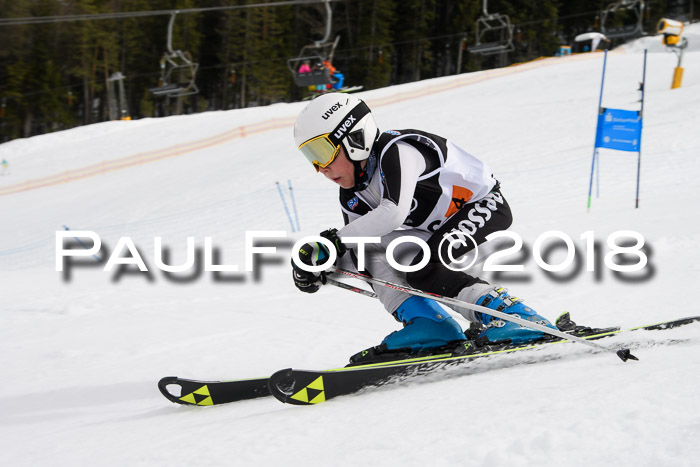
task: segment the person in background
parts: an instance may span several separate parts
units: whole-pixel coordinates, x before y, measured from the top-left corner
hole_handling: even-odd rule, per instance
[[[307,73],[311,72],[311,69],[309,60],[304,60],[298,71],[298,73]]]

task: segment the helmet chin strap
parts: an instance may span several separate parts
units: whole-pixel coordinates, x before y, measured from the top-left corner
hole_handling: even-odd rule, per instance
[[[377,157],[374,151],[371,152],[367,160],[366,158],[367,163],[363,169],[362,166],[362,161],[352,161],[354,166],[355,184],[353,191],[364,191],[369,185],[369,183],[373,176],[377,166]]]

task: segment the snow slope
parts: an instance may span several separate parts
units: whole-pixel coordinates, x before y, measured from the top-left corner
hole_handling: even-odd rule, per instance
[[[311,407],[285,406],[269,398],[207,409],[175,406],[158,394],[156,380],[167,375],[206,379],[233,379],[267,375],[283,367],[324,368],[342,366],[352,353],[377,343],[398,325],[371,299],[329,287],[310,297],[293,288],[288,265],[291,242],[343,222],[335,204],[337,189],[314,172],[295,151],[290,126],[302,103],[225,112],[99,124],[0,145],[0,157],[9,160],[10,172],[0,178],[0,365],[5,382],[0,389],[0,464],[5,465],[415,465],[697,465],[700,431],[700,326],[635,337],[647,344],[669,337],[683,342],[636,350],[641,361],[624,364],[612,355],[590,353],[586,347],[570,345],[554,352],[567,357],[532,365],[517,365],[533,358],[513,355],[472,365],[462,374],[440,381],[377,390]],[[382,128],[419,128],[450,137],[492,167],[515,214],[514,229],[530,249],[527,255],[507,258],[525,264],[525,273],[497,278],[548,318],[568,309],[579,323],[632,326],[700,314],[693,297],[700,274],[700,224],[693,208],[700,203],[700,51],[687,51],[683,87],[669,90],[676,57],[654,47],[648,55],[640,207],[634,210],[636,154],[601,150],[600,195],[585,212],[603,53],[548,59],[509,68],[420,82],[363,93]],[[599,261],[596,272],[568,270],[551,279],[537,267],[530,253],[535,240],[550,229],[564,232],[577,244],[577,258],[585,259],[584,232],[593,231],[603,257],[608,234],[629,229],[642,233],[650,250],[649,264],[635,282],[618,278]],[[153,238],[160,237],[172,253],[172,265],[184,262],[186,237],[193,236],[199,249],[209,236],[220,253],[219,263],[245,265],[245,231],[287,231],[274,254],[253,273],[182,272],[178,281],[155,268]],[[110,253],[121,237],[131,237],[152,272],[116,274],[95,266],[72,267],[68,276],[55,271],[55,233],[64,227],[97,232]],[[637,110],[643,48],[658,36],[609,54],[603,105]],[[302,231],[292,233],[275,182],[285,188],[292,181]],[[562,261],[558,249],[549,262]]]

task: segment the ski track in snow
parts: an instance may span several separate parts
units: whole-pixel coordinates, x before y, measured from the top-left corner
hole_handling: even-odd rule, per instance
[[[312,296],[298,293],[289,278],[288,247],[299,238],[341,224],[336,189],[308,166],[295,150],[289,124],[102,174],[0,196],[0,359],[4,383],[0,389],[0,464],[70,466],[250,465],[515,466],[545,465],[692,466],[700,455],[700,326],[599,340],[606,347],[636,340],[639,362],[622,363],[617,357],[574,344],[474,362],[447,378],[428,378],[341,398],[313,407],[285,406],[270,398],[210,408],[175,406],[160,396],[155,383],[166,375],[213,380],[265,376],[281,368],[333,368],[344,364],[352,353],[375,344],[398,325],[374,300],[330,287]],[[669,89],[676,55],[665,53],[654,38],[645,38],[609,55],[603,106],[637,110],[643,47],[649,47],[643,140],[640,209],[634,209],[636,154],[601,150],[600,193],[588,215],[585,210],[603,54],[546,60],[526,67],[424,81],[358,94],[371,104],[381,129],[416,127],[448,137],[487,162],[496,175],[515,214],[514,229],[530,247],[547,230],[565,231],[577,245],[579,258],[585,254],[580,234],[593,230],[605,253],[607,236],[621,229],[641,232],[649,248],[648,278],[625,282],[603,267],[599,277],[582,269],[565,281],[554,281],[537,268],[530,252],[522,275],[502,275],[500,282],[552,320],[565,309],[583,325],[629,327],[700,314],[692,294],[700,275],[700,224],[693,208],[700,203],[700,50],[693,46],[685,53],[683,87]],[[1,144],[0,157],[9,161],[11,174],[0,177],[0,189],[98,164],[210,139],[234,128],[270,121],[290,123],[305,104],[295,104],[127,122],[109,122]],[[260,276],[227,273],[218,279],[205,272],[178,283],[154,268],[153,237],[160,236],[172,252],[171,265],[185,261],[185,237],[194,236],[199,249],[208,235],[220,251],[220,263],[243,265],[246,230],[288,231],[275,261],[262,265]],[[73,267],[69,279],[55,271],[55,232],[62,228],[97,231],[109,252],[122,236],[132,237],[152,273],[113,275],[93,266]],[[292,234],[274,181],[285,187],[292,181],[302,231]],[[688,27],[692,44],[700,29]]]

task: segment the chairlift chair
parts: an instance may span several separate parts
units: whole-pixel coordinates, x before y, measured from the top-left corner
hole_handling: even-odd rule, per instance
[[[331,80],[330,71],[326,68],[314,70],[313,67],[311,72],[299,73],[298,71],[301,66],[306,60],[312,65],[326,61],[332,63],[335,49],[341,36],[337,36],[333,42],[319,42],[302,47],[298,57],[287,60],[288,68],[292,74],[295,84],[301,87],[313,86],[331,84]]]
[[[172,45],[172,36],[174,21],[178,11],[173,11],[170,20],[168,27],[167,46],[167,50],[163,55],[160,61],[161,74],[158,87],[148,89],[151,93],[157,96],[180,97],[199,93],[195,80],[199,64],[194,62],[189,52],[178,50],[173,50]]]
[[[330,0],[324,0],[326,15],[325,32],[322,39],[302,48],[297,58],[292,58],[287,61],[288,68],[292,74],[295,84],[301,87],[315,86],[319,86],[332,84],[330,72],[327,68],[313,69],[309,72],[299,73],[299,69],[306,60],[312,65],[326,61],[332,63],[335,50],[341,36],[336,36],[335,40],[330,42],[332,19],[332,10],[330,6]]]
[[[466,48],[471,53],[481,55],[491,55],[509,52],[514,50],[513,39],[514,26],[510,22],[508,15],[495,13],[489,13],[487,9],[488,0],[483,0],[483,15],[477,19],[476,26],[476,44]]]
[[[641,36],[644,33],[642,23],[645,5],[643,0],[620,0],[607,6],[601,13],[601,31],[608,39],[618,39]],[[606,23],[609,24],[611,17],[619,16],[623,12],[631,12],[634,17],[634,21],[621,26],[611,27],[606,27]]]

